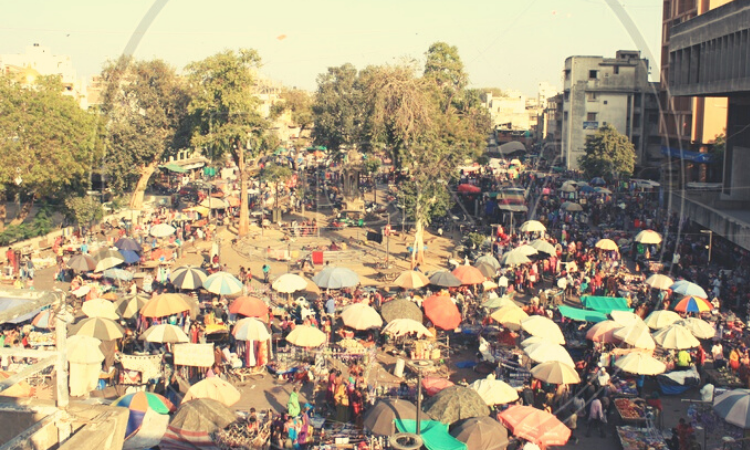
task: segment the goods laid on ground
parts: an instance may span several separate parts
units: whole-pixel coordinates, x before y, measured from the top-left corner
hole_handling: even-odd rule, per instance
[[[618,437],[624,450],[669,450],[666,442],[658,430],[654,429],[638,428],[630,426],[619,426],[617,430]]]

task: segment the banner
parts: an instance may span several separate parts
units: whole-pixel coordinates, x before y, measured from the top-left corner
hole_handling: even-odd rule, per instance
[[[213,344],[201,344],[183,343],[183,344],[174,344],[174,364],[182,366],[203,367],[211,367],[215,361]]]

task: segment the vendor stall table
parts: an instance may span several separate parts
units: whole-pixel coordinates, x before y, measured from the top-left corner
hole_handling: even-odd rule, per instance
[[[621,379],[616,379],[612,380],[612,383],[615,396],[620,397],[634,397],[638,396],[638,392],[636,382],[636,380],[631,378],[625,378]]]
[[[667,444],[660,432],[656,429],[640,428],[629,426],[617,426],[617,431],[618,437],[624,450],[644,450],[648,449],[659,450],[668,450]]]
[[[623,423],[635,425],[644,423],[647,421],[646,412],[646,403],[644,399],[638,398],[618,398],[614,400],[615,407]]]
[[[743,388],[747,387],[740,379],[729,370],[723,369],[719,370],[711,368],[704,368],[704,373],[707,378],[708,382],[713,384],[717,387],[738,388]]]

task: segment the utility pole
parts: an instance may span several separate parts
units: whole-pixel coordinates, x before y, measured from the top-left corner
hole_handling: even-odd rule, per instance
[[[713,231],[711,230],[701,230],[700,232],[703,234],[708,234],[709,236],[709,243],[707,247],[706,247],[708,251],[708,261],[709,265],[711,263],[712,243],[712,239]]]

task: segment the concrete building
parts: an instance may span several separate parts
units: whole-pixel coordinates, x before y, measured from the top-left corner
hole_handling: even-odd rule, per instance
[[[726,143],[723,162],[723,178],[719,189],[713,192],[692,192],[689,188],[673,192],[672,203],[680,213],[743,248],[750,250],[750,191],[747,187],[747,175],[750,170],[750,0],[736,0],[672,27],[669,48],[669,70],[668,87],[674,97],[727,98]]]
[[[551,165],[561,157],[561,148],[563,108],[563,94],[559,93],[546,99],[544,108],[539,115],[538,127],[539,131],[539,140],[541,144],[541,152],[546,161]]]
[[[27,47],[25,53],[15,54],[0,54],[0,71],[4,73],[18,76],[21,83],[33,84],[37,76],[44,76],[55,75],[59,76],[64,88],[64,94],[73,97],[83,109],[87,109],[86,90],[84,84],[78,79],[70,57],[63,55],[54,55],[49,48],[35,43],[31,46]]]
[[[639,51],[617,51],[615,58],[606,58],[599,56],[571,56],[565,60],[562,117],[561,150],[565,166],[569,169],[577,169],[579,158],[585,153],[584,148],[588,136],[595,134],[600,127],[609,124],[628,137],[635,146],[637,157],[637,164],[643,164],[649,160],[647,139],[650,129],[647,125],[648,120],[655,120],[659,117],[648,114],[649,110],[657,106],[654,88],[648,81],[648,60],[641,58]]]
[[[503,96],[493,96],[492,92],[487,92],[482,95],[482,99],[486,108],[489,110],[493,127],[497,129],[522,131],[529,130],[530,126],[529,114],[527,111],[527,97],[518,91],[505,91]]]

